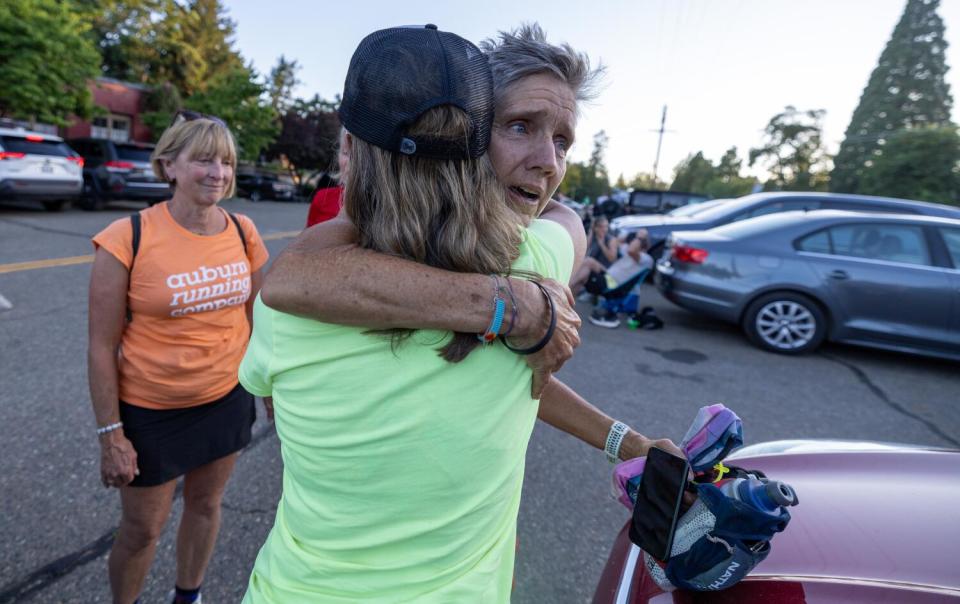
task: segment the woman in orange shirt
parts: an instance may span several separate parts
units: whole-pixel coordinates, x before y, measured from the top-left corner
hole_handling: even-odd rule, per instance
[[[260,287],[267,251],[250,219],[230,214],[216,204],[234,194],[235,141],[225,124],[218,119],[182,111],[162,136],[151,159],[156,173],[172,184],[173,197],[132,217],[117,220],[94,237],[95,257],[90,282],[88,355],[90,391],[101,449],[101,480],[105,486],[120,489],[122,517],[109,560],[109,575],[114,602],[136,602],[153,558],[157,541],[171,509],[177,478],[184,476],[184,507],[177,538],[176,603],[199,601],[199,589],[218,534],[221,498],[239,452],[250,440],[255,414],[252,396],[238,384],[237,371],[249,338],[252,303]]]

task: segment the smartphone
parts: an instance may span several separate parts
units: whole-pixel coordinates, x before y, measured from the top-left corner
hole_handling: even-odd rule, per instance
[[[629,534],[630,540],[657,560],[666,562],[670,556],[675,530],[681,511],[681,507],[690,469],[687,460],[652,446],[648,452],[637,494]]]

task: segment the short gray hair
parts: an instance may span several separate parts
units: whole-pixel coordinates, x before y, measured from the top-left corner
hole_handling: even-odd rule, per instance
[[[547,42],[545,33],[538,23],[527,23],[510,32],[500,31],[498,38],[490,38],[481,42],[480,47],[488,57],[493,74],[495,103],[499,104],[506,89],[524,77],[544,73],[553,74],[570,87],[578,104],[596,99],[600,80],[606,68],[602,64],[591,70],[589,57],[584,53],[579,53],[566,43],[555,45]]]

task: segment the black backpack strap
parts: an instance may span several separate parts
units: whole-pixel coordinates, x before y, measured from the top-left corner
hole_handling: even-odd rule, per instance
[[[132,272],[133,265],[139,249],[141,234],[141,217],[139,212],[138,212],[131,215],[130,216],[132,231],[132,254],[129,271]]]
[[[238,232],[240,238],[243,245],[245,254],[247,254],[247,243],[245,235],[243,230],[237,217],[232,213],[228,212],[228,215],[234,224]]]
[[[132,278],[132,272],[135,260],[139,249],[141,237],[141,217],[139,212],[130,215],[130,219],[132,230],[132,254],[128,273]],[[128,305],[126,312],[127,323],[132,322],[132,313]],[[128,282],[128,291],[129,289],[129,280]]]

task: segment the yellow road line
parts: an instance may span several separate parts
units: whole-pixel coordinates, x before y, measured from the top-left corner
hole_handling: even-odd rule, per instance
[[[272,233],[261,236],[264,241],[276,240],[287,238],[292,238],[297,236],[303,231],[298,230],[296,231],[291,231]]]
[[[94,255],[79,256],[14,263],[0,265],[0,274],[45,268],[88,263],[93,262]]]
[[[93,254],[69,257],[48,259],[5,264],[0,264],[0,274],[47,268],[73,265],[91,263],[94,258]],[[302,231],[287,231],[283,232],[270,233],[262,236],[263,241],[276,240],[295,237]]]

